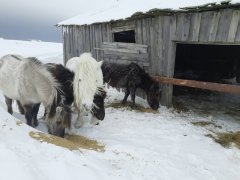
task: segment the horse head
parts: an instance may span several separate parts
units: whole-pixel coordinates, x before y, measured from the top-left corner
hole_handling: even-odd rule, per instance
[[[159,86],[157,82],[153,82],[148,91],[147,92],[147,99],[148,103],[152,109],[157,110],[159,107],[159,103],[161,95],[161,88]]]
[[[70,106],[64,105],[60,105],[59,107],[58,105],[54,111],[55,112],[52,116],[50,112],[47,116],[48,133],[61,137],[64,137],[65,133],[65,128],[70,128],[71,126],[71,110]]]
[[[92,114],[99,120],[103,120],[105,116],[104,100],[106,96],[106,91],[103,90],[99,93],[95,94],[93,102],[94,102],[94,105],[92,109]]]
[[[75,105],[76,105],[78,109],[83,109],[87,111],[91,110],[94,104],[93,99],[94,99],[94,95],[103,89],[103,74],[101,69],[102,61],[98,62],[94,59],[90,53],[84,53],[79,57],[75,57],[69,60],[66,66],[70,69],[74,71],[75,75],[74,76],[73,84],[74,96]]]

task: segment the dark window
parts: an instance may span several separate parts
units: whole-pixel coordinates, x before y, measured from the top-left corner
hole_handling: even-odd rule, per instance
[[[133,30],[128,30],[130,31],[115,32],[114,35],[114,42],[122,42],[129,43],[133,43],[137,42],[135,40],[135,31]]]

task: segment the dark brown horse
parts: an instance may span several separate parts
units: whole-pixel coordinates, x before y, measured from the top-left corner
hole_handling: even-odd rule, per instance
[[[104,78],[104,82],[109,84],[110,86],[118,88],[125,88],[125,96],[123,100],[122,99],[122,103],[126,103],[128,96],[131,95],[132,102],[132,106],[136,105],[135,104],[135,93],[137,88],[144,90],[147,95],[147,99],[148,103],[152,109],[157,110],[159,107],[159,103],[161,92],[161,90],[158,83],[151,78],[139,65],[135,63],[131,63],[126,65],[121,64],[111,63],[104,62],[102,65],[103,76]]]

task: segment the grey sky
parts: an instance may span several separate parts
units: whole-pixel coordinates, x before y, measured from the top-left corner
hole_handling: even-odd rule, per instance
[[[104,6],[103,1],[107,2],[107,0],[44,0],[0,0],[0,37],[12,39],[39,39],[45,41],[61,41],[61,37],[60,28],[54,27],[55,24],[61,21],[86,12],[92,8],[87,5],[94,5],[95,8],[100,8]],[[108,0],[108,2],[118,1],[116,0]]]

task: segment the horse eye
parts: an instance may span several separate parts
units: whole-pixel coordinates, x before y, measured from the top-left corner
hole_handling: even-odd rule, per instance
[[[79,82],[81,82],[81,79],[79,79]]]
[[[98,82],[98,80],[95,81]]]

